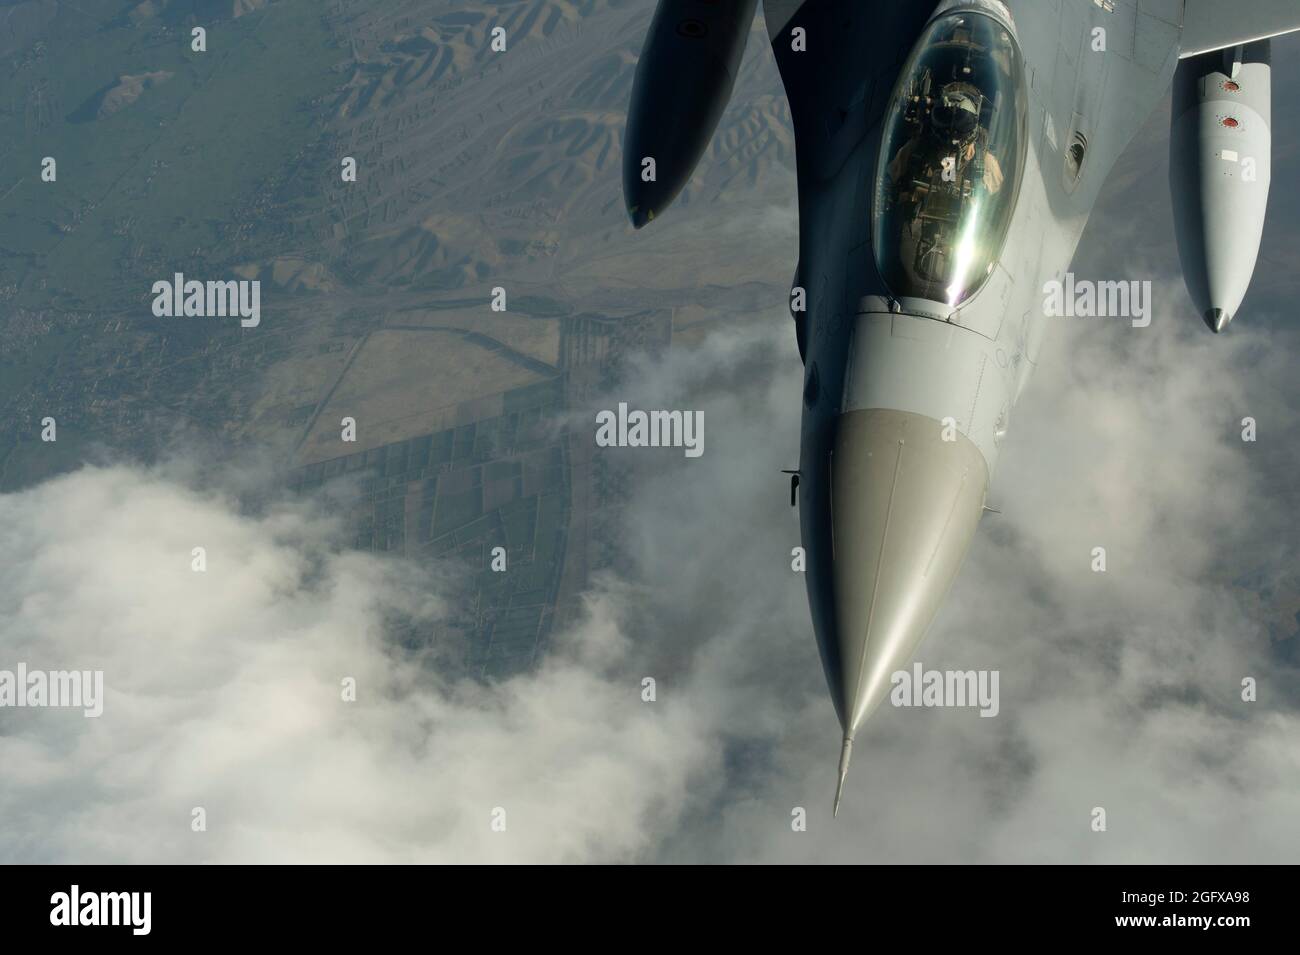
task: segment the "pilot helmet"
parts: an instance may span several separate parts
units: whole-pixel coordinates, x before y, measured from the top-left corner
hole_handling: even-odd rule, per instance
[[[955,83],[943,88],[932,110],[932,116],[936,131],[943,135],[958,139],[965,139],[974,132],[978,124],[980,111],[978,103],[970,91]]]

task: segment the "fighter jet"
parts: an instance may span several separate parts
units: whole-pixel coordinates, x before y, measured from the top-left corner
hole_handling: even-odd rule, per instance
[[[1195,312],[1218,334],[1234,319],[1258,256],[1270,182],[1270,37],[1300,29],[1300,0],[763,0],[767,31],[789,101],[796,140],[800,233],[792,302],[797,346],[805,367],[800,464],[790,479],[799,510],[811,617],[843,741],[833,808],[837,814],[855,736],[891,689],[891,675],[908,664],[955,579],[979,525],[1000,450],[1052,319],[1044,311],[1044,288],[1064,278],[1099,192],[1118,157],[1173,85],[1170,179],[1182,267]],[[756,0],[660,0],[638,65],[624,146],[624,190],[628,213],[637,229],[660,218],[689,181],[729,100],[756,11]]]

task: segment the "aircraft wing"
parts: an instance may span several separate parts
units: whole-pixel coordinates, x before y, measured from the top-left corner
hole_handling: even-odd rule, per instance
[[[1300,30],[1300,0],[1186,0],[1180,57],[1184,58],[1202,53]]]

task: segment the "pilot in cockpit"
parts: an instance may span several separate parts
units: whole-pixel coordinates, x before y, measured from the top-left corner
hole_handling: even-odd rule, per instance
[[[989,147],[989,132],[980,122],[981,102],[983,98],[978,89],[967,82],[951,82],[932,100],[928,114],[917,115],[917,126],[911,138],[900,148],[888,167],[891,182],[897,185],[907,178],[928,182],[936,181],[962,183],[969,177],[968,166],[975,161],[982,164],[981,181],[988,194],[996,194],[1003,187],[1004,175],[1000,162]],[[945,160],[950,160],[951,172],[945,176],[943,167]],[[907,191],[907,183],[902,183],[903,190]]]
[[[970,297],[991,274],[1014,212],[1024,165],[1025,120],[1023,88],[1026,77],[1011,36],[985,17],[956,14],[937,22],[900,74],[883,127],[872,201],[872,239],[881,276],[892,292],[956,306]]]

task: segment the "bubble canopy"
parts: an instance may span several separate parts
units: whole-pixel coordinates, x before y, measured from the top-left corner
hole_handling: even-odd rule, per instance
[[[1018,45],[1008,29],[990,16],[963,12],[937,18],[925,30],[900,74],[884,124],[873,202],[873,237],[877,266],[890,292],[897,297],[923,298],[956,307],[970,300],[984,285],[1002,253],[1021,185],[1027,138],[1024,70]]]

